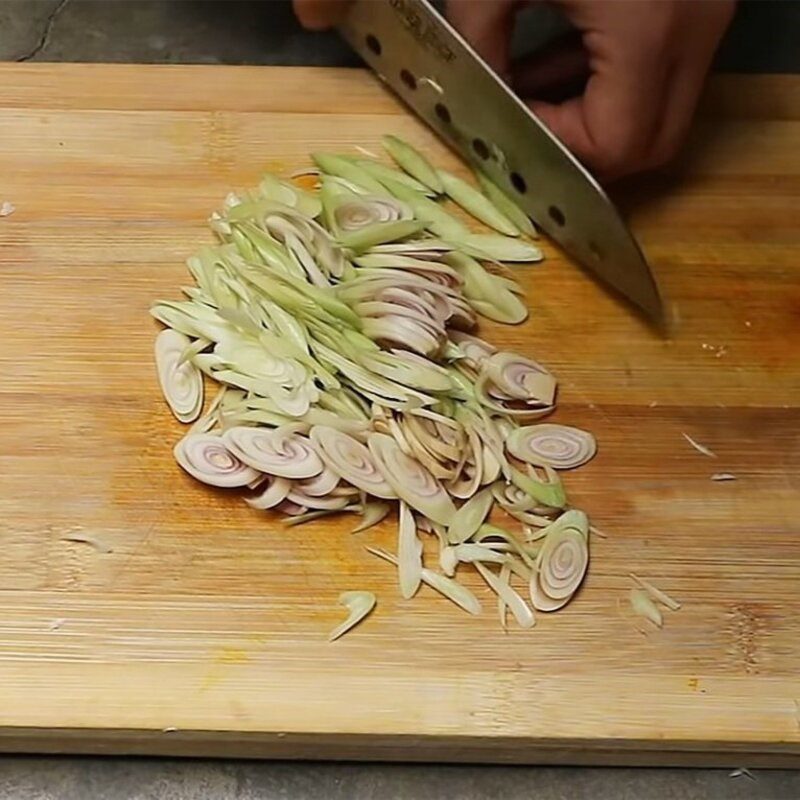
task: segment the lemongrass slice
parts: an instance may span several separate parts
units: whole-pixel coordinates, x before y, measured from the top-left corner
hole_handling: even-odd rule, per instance
[[[339,638],[354,627],[373,611],[376,605],[376,597],[374,593],[367,591],[346,591],[339,596],[339,603],[349,611],[347,619],[335,628],[329,635],[328,640],[332,642]]]
[[[334,471],[326,467],[318,475],[305,479],[296,481],[294,487],[302,493],[311,497],[324,497],[328,495],[336,489],[340,482],[340,476]]]
[[[538,262],[544,259],[543,253],[537,246],[517,238],[508,237],[498,234],[485,233],[487,234],[471,233],[461,238],[456,244],[458,249],[465,253],[481,260],[488,260],[502,262]]]
[[[222,437],[207,433],[190,433],[176,444],[173,451],[175,459],[185,471],[198,480],[209,485],[225,488],[245,487],[261,476],[260,472],[243,462],[226,447]]]
[[[454,514],[456,510],[451,498],[444,489],[426,469],[416,460],[405,455],[393,438],[382,434],[372,434],[368,439],[368,446],[377,466],[399,497],[413,508],[432,520],[446,526]]]
[[[596,455],[596,441],[592,434],[577,428],[556,424],[538,424],[518,428],[509,435],[506,441],[506,448],[511,455],[520,460],[535,465],[548,465],[555,469],[568,470],[584,465]]]
[[[378,161],[365,159],[356,159],[354,163],[382,184],[387,180],[403,184],[408,189],[432,196],[434,194],[429,188],[407,173],[388,166]]]
[[[374,223],[368,226],[344,232],[339,237],[338,241],[341,246],[356,252],[363,252],[378,244],[400,240],[420,232],[424,227],[423,223],[410,219],[402,219],[394,221]]]
[[[382,140],[383,146],[395,162],[406,172],[436,194],[441,194],[445,191],[438,172],[421,152],[399,137],[391,135],[385,135]]]
[[[335,223],[341,231],[357,231],[375,224],[412,219],[411,209],[405,204],[392,198],[367,196],[356,199],[340,203],[334,210]]]
[[[502,595],[498,592],[497,597],[497,605],[500,624],[504,631],[507,630],[507,605]],[[510,586],[510,579],[512,572],[511,565],[507,562],[501,566],[498,580]]]
[[[316,425],[311,429],[310,438],[317,452],[329,469],[345,480],[372,496],[388,499],[395,499],[399,496],[383,475],[370,451],[365,445],[343,432],[327,426]]]
[[[519,235],[517,227],[485,196],[461,178],[447,171],[439,169],[437,172],[447,195],[462,208],[474,217],[488,226],[507,236],[515,237]]]
[[[512,352],[503,351],[494,354],[487,359],[483,366],[486,373],[494,385],[502,392],[515,399],[539,403],[550,407],[554,403],[557,383],[554,377],[543,366],[532,360]]]
[[[379,195],[385,194],[385,190],[381,183],[374,179],[369,174],[346,158],[334,154],[322,153],[315,153],[310,156],[317,166],[325,173],[339,177],[373,193]]]
[[[287,496],[292,488],[292,482],[286,478],[271,476],[266,476],[267,480],[267,486],[261,494],[253,498],[245,498],[245,502],[253,508],[263,510],[273,508],[286,499]]]
[[[314,477],[322,471],[324,465],[308,439],[297,434],[294,426],[289,425],[274,429],[257,428],[238,426],[228,429],[224,435],[225,444],[241,461],[262,472],[292,479],[302,479]]]
[[[515,226],[523,234],[534,238],[538,235],[535,227],[526,213],[501,189],[485,175],[478,170],[475,175],[485,195]]]
[[[341,510],[350,505],[352,496],[339,496],[332,494],[325,496],[315,496],[309,495],[293,487],[288,494],[286,500],[292,503],[307,509],[336,511]]]
[[[509,582],[498,576],[479,561],[474,563],[477,570],[489,586],[511,611],[519,626],[526,630],[535,626],[535,616],[533,611],[518,593],[511,587]]]
[[[401,500],[399,514],[398,539],[398,575],[401,593],[404,599],[410,599],[417,591],[421,582],[422,558],[422,544],[417,535],[416,526],[413,515],[408,505]]]
[[[453,516],[448,527],[447,536],[449,542],[456,544],[466,541],[476,533],[489,514],[494,501],[491,488],[486,488],[477,492],[459,508]]]
[[[493,550],[490,546],[478,543],[462,543],[452,547],[453,555],[457,562],[466,563],[471,563],[484,562],[502,564],[508,560],[507,554]]]
[[[700,453],[708,457],[715,458],[718,456],[709,448],[698,442],[692,437],[686,433],[682,433],[683,436],[692,447]]]
[[[168,328],[158,334],[155,344],[155,357],[158,377],[164,397],[175,417],[183,423],[190,423],[197,419],[202,409],[203,399],[203,381],[202,374],[198,368],[188,361],[183,359],[184,354],[193,347],[191,340],[183,334]]]
[[[545,480],[541,480],[533,471],[533,467],[529,466],[529,475],[512,468],[510,476],[512,482],[519,488],[526,492],[540,503],[551,508],[563,508],[566,504],[566,495],[560,477],[551,467],[544,465]]]
[[[531,598],[534,608],[543,611],[555,611],[567,603],[575,593],[582,582],[587,570],[589,557],[587,536],[579,529],[568,523],[554,526],[545,539],[536,561],[536,569],[531,577],[530,586]]]
[[[638,588],[633,588],[630,592],[629,598],[631,607],[634,613],[649,620],[660,629],[663,625],[663,617],[660,610],[653,601],[646,590]]]
[[[380,523],[388,515],[391,510],[390,504],[385,502],[378,502],[370,501],[362,504],[362,520],[356,527],[352,529],[351,533],[357,533],[362,532]]]
[[[669,595],[658,588],[648,581],[633,573],[629,573],[629,576],[643,589],[650,595],[653,600],[660,602],[672,611],[680,610],[681,604]]]
[[[421,572],[422,581],[470,614],[477,615],[481,613],[482,609],[480,602],[470,590],[453,579],[435,572],[427,568],[423,568]],[[366,547],[368,552],[397,566],[398,562],[395,556],[379,548]]]

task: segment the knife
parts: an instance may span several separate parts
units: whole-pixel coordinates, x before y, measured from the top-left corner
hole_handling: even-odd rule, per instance
[[[389,87],[442,138],[506,192],[564,250],[591,273],[632,302],[657,324],[664,323],[664,305],[657,283],[640,247],[611,201],[592,176],[566,148],[505,85],[427,0],[354,0],[340,26],[340,34]]]

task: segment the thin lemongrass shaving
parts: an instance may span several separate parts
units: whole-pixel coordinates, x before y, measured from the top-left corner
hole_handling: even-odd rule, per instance
[[[352,529],[351,533],[360,533],[378,524],[390,513],[391,509],[390,503],[380,502],[365,502],[362,507],[362,520],[356,527]]]
[[[367,591],[346,591],[339,596],[339,603],[348,610],[348,617],[329,634],[328,640],[332,642],[341,637],[369,615],[375,607],[377,601],[374,593]]]
[[[643,589],[631,589],[629,597],[632,610],[639,616],[646,618],[659,628],[663,627],[663,617],[660,611],[647,592]]]
[[[480,562],[476,562],[475,567],[488,585],[511,611],[520,627],[524,629],[532,628],[535,624],[535,614],[523,599],[510,585],[509,581],[501,578]]]
[[[488,226],[507,236],[515,237],[519,235],[519,230],[488,198],[461,178],[445,170],[439,169],[438,174],[447,195],[462,208],[474,217]]]
[[[656,601],[660,602],[672,611],[680,610],[681,604],[669,595],[658,588],[648,581],[633,573],[629,573],[629,576]]]
[[[422,544],[417,535],[417,530],[413,515],[408,505],[401,500],[399,506],[398,545],[398,575],[401,593],[404,599],[410,599],[417,591],[421,581],[422,559]]]
[[[490,513],[494,500],[491,488],[485,488],[479,491],[463,504],[454,515],[448,527],[447,538],[451,543],[456,544],[467,541],[476,533]]]
[[[708,457],[715,458],[718,456],[710,449],[697,441],[692,437],[684,432],[682,435],[691,446],[700,453]]]
[[[389,154],[403,170],[436,194],[442,194],[445,188],[437,171],[423,154],[411,145],[399,137],[392,135],[385,135],[382,140],[383,146]]]
[[[421,572],[422,581],[470,614],[477,615],[481,613],[482,609],[479,601],[471,591],[453,579],[435,572],[424,567]],[[395,556],[379,548],[366,547],[367,551],[397,566],[398,562]]]

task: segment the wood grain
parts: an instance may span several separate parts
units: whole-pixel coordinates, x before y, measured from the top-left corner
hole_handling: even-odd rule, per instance
[[[316,149],[375,145],[385,131],[409,136],[445,166],[459,167],[452,156],[365,73],[342,70],[53,65],[0,66],[0,196],[18,207],[0,225],[0,747],[73,751],[563,762],[785,765],[800,760],[800,192],[800,79],[728,79],[713,86],[687,155],[671,174],[628,185],[620,195],[680,320],[669,340],[657,337],[545,242],[548,259],[540,268],[519,271],[534,309],[529,324],[515,329],[488,326],[490,338],[533,355],[552,367],[561,380],[559,420],[592,428],[601,443],[598,459],[566,480],[572,498],[610,537],[594,544],[591,574],[574,604],[528,631],[500,631],[492,613],[472,619],[426,589],[411,602],[400,600],[391,569],[363,552],[364,542],[391,542],[392,529],[352,537],[345,522],[284,529],[272,516],[253,513],[237,497],[196,485],[173,464],[169,449],[180,434],[158,394],[151,357],[154,331],[147,306],[188,281],[182,261],[209,238],[204,219],[230,188],[252,184],[264,168],[289,169]],[[617,612],[632,570],[651,578],[685,604],[659,632],[643,637]],[[380,608],[356,632],[329,646],[324,635],[340,618],[337,595],[353,587],[377,591]],[[690,448],[684,432],[715,451],[713,460]],[[734,472],[736,482],[713,482],[714,472]]]

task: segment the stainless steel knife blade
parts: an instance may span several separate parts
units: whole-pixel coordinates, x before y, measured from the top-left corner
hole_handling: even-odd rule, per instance
[[[389,87],[463,157],[474,164],[507,193],[522,209],[573,258],[640,308],[653,322],[664,322],[664,304],[654,276],[640,248],[612,202],[592,176],[508,88],[427,0],[354,0],[339,32]]]

